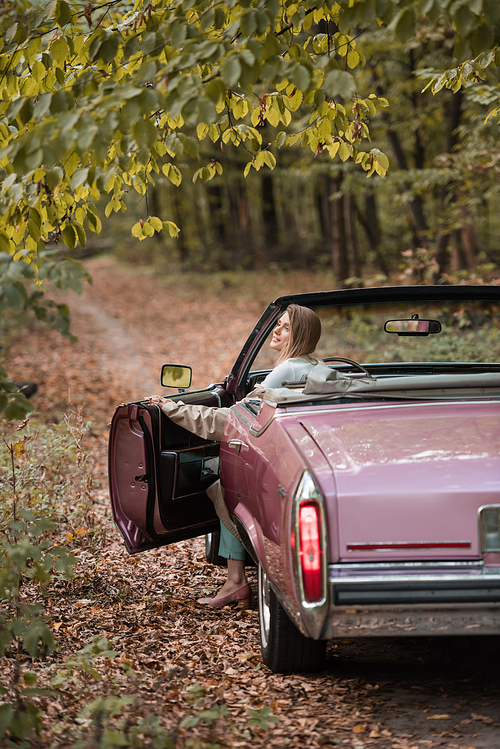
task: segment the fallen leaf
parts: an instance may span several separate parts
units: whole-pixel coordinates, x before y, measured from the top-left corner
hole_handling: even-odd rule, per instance
[[[450,715],[446,714],[436,714],[431,716],[427,716],[427,720],[446,720],[450,719]]]
[[[359,724],[355,726],[354,726],[352,730],[352,732],[356,733],[360,733],[364,731],[365,727],[365,725],[363,724]]]
[[[473,720],[477,721],[481,721],[487,724],[490,724],[494,722],[491,718],[473,713],[471,713],[471,716]]]

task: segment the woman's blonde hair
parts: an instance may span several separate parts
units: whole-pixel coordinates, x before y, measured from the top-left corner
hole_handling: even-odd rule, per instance
[[[310,309],[296,304],[292,304],[287,307],[285,311],[288,312],[290,323],[290,332],[289,337],[284,347],[280,353],[277,364],[291,358],[302,357],[310,357],[314,351],[321,335],[321,323],[317,314]]]

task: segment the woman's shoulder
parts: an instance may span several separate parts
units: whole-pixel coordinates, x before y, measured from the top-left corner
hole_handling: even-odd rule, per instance
[[[301,357],[296,357],[288,359],[283,362],[284,363],[288,362],[292,364],[297,364],[301,365],[304,364],[312,366],[316,365],[318,362],[318,360],[312,357],[308,356]]]
[[[285,360],[275,367],[266,377],[261,384],[265,387],[271,388],[280,387],[283,381],[301,380],[304,375],[308,375],[310,371],[317,361],[309,357],[296,357]]]

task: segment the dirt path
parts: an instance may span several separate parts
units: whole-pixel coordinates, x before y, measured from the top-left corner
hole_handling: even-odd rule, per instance
[[[177,747],[184,748],[197,737],[201,746],[270,747],[410,749],[498,749],[500,721],[499,688],[500,638],[378,639],[330,643],[325,671],[314,676],[274,676],[261,664],[256,610],[238,614],[228,608],[216,612],[199,608],[195,599],[218,588],[223,572],[205,563],[202,538],[129,558],[109,517],[105,460],[107,424],[116,403],[160,391],[158,376],[161,364],[167,361],[193,365],[197,387],[220,379],[227,371],[265,304],[262,295],[240,297],[236,289],[197,290],[193,299],[184,285],[164,286],[153,275],[118,269],[110,259],[92,261],[93,283],[80,298],[69,297],[77,343],[66,342],[56,333],[38,324],[12,346],[6,366],[17,379],[37,381],[40,389],[34,400],[43,419],[58,419],[66,409],[80,405],[94,424],[88,442],[95,455],[94,496],[99,513],[106,512],[102,548],[89,547],[81,557],[73,583],[60,589],[51,614],[61,656],[80,648],[95,635],[108,638],[121,657],[109,664],[104,684],[111,694],[135,693],[137,699],[134,716],[148,711],[161,716],[162,723],[177,736]],[[70,746],[78,703],[60,698],[46,707],[50,722],[61,726],[57,739],[48,734],[40,746]],[[200,721],[190,728],[179,728],[180,720],[195,711],[188,690],[199,683],[205,708],[227,704],[230,717],[213,725]],[[266,731],[248,728],[249,710],[270,707],[280,721]],[[134,669],[135,677],[123,677],[123,662]],[[255,591],[255,573],[249,575]]]

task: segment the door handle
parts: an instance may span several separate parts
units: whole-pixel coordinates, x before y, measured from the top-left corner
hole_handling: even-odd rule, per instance
[[[248,449],[248,447],[245,443],[240,440],[234,439],[232,439],[228,441],[228,448],[233,449],[239,452],[243,449],[244,450]]]

